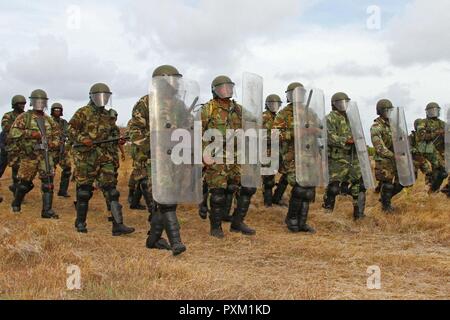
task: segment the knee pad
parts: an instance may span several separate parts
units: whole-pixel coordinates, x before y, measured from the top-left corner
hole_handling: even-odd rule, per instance
[[[246,196],[251,197],[258,191],[256,190],[258,189],[254,188],[241,187],[240,190],[240,196]]]
[[[297,185],[293,188],[292,192],[292,196],[297,199],[302,200],[309,202],[313,201],[315,198],[315,188],[305,188]]]
[[[228,185],[226,190],[226,194],[232,194],[236,193],[239,188],[237,185]]]
[[[120,197],[120,193],[116,188],[112,188],[112,189],[107,190],[107,193],[110,201],[116,201],[116,202],[118,201]]]
[[[77,198],[79,201],[83,201],[87,202],[92,198],[93,194],[93,188],[92,186],[88,186],[84,185],[86,186],[80,186],[77,191]]]
[[[395,188],[393,184],[389,183],[383,183],[382,187],[382,191],[390,193],[393,193]]]
[[[31,186],[31,183],[29,182],[20,182],[17,187],[19,191],[24,192],[22,193],[26,193],[30,190]]]
[[[282,175],[278,183],[278,185],[288,185],[288,180],[286,175]]]
[[[341,191],[340,184],[339,182],[334,182],[329,185],[328,190],[329,193],[335,196],[339,195]]]
[[[212,206],[221,206],[225,205],[226,201],[225,189],[214,189],[210,190],[211,197],[210,198],[210,202]]]

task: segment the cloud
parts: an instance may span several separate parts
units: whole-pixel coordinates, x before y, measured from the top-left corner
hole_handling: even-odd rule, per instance
[[[436,0],[430,1],[420,0],[416,0],[409,6],[403,15],[396,18],[391,22],[385,37],[389,43],[388,48],[392,63],[399,66],[409,66],[415,64],[422,64],[426,65],[442,61],[450,62],[450,43],[448,40],[448,35],[450,31],[450,20],[447,15],[450,11],[450,1],[446,0]]]

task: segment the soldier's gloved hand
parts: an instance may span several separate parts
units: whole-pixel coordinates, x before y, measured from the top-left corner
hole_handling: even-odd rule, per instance
[[[355,143],[353,139],[354,138],[349,138],[346,142],[347,145],[354,145]]]
[[[31,138],[36,140],[40,140],[42,138],[41,133],[37,131],[33,131],[31,134]]]
[[[84,138],[81,142],[84,146],[88,147],[92,147],[93,145],[93,141],[91,139],[87,138],[85,140]]]

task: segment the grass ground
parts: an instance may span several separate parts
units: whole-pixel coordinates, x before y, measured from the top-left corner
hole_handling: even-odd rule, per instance
[[[229,233],[226,225],[226,240],[217,240],[209,237],[209,224],[199,218],[196,206],[182,206],[179,211],[182,228],[182,237],[189,250],[181,257],[174,257],[168,252],[150,251],[145,248],[146,233],[148,229],[147,213],[124,209],[126,223],[137,228],[137,232],[127,237],[113,238],[101,193],[97,192],[91,203],[88,219],[89,234],[85,235],[76,233],[73,225],[75,217],[73,202],[75,191],[71,185],[71,200],[56,198],[54,206],[61,219],[57,221],[40,220],[41,201],[38,187],[28,196],[21,215],[13,215],[10,211],[11,194],[8,189],[10,175],[8,171],[1,182],[0,192],[6,199],[0,206],[0,299],[324,299],[450,299],[450,201],[443,195],[427,195],[422,179],[412,190],[406,191],[393,200],[398,209],[395,215],[386,215],[380,211],[377,195],[370,192],[365,220],[357,223],[352,222],[352,207],[350,198],[339,198],[336,212],[331,215],[323,213],[320,201],[313,205],[309,223],[319,231],[316,235],[289,234],[284,225],[285,208],[266,209],[262,204],[261,191],[250,208],[248,224],[258,229],[256,237],[246,237]],[[68,265],[78,265],[81,271],[82,290],[68,291],[66,285]],[[374,265],[381,268],[381,290],[367,290],[367,268]],[[120,177],[120,191],[125,205],[130,164],[128,160],[123,166]],[[320,190],[318,200],[323,196]]]

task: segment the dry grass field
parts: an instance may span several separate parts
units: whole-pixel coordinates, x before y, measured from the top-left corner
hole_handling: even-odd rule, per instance
[[[285,208],[265,209],[260,191],[250,210],[248,223],[257,229],[256,237],[246,237],[229,233],[226,225],[226,240],[217,240],[209,237],[209,223],[199,218],[196,207],[181,207],[179,216],[182,224],[182,237],[189,250],[181,257],[173,257],[170,252],[150,251],[145,248],[146,233],[148,229],[147,214],[141,211],[132,211],[127,207],[124,212],[126,224],[137,228],[137,232],[127,237],[112,238],[103,199],[98,191],[91,202],[88,224],[89,232],[86,236],[76,233],[73,226],[75,215],[73,204],[75,192],[71,185],[71,199],[56,198],[54,206],[61,219],[57,221],[40,220],[41,200],[38,186],[27,198],[21,215],[13,215],[10,211],[11,194],[8,190],[10,171],[2,178],[0,192],[6,200],[0,205],[0,299],[324,299],[450,299],[450,201],[443,195],[427,195],[422,178],[414,189],[401,193],[394,202],[398,209],[396,214],[387,216],[381,212],[377,195],[370,193],[365,220],[356,224],[352,220],[352,206],[349,198],[339,198],[337,211],[331,215],[323,213],[320,200],[311,209],[310,223],[319,231],[316,235],[290,234],[284,226]],[[78,265],[81,270],[82,290],[68,291],[66,285],[68,265]],[[367,268],[373,265],[381,267],[382,290],[367,290]],[[121,172],[120,189],[122,193],[122,203],[126,202],[128,176],[130,172],[130,162],[126,161]],[[323,196],[319,190],[318,201]]]

